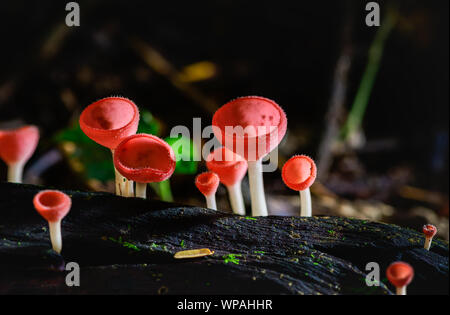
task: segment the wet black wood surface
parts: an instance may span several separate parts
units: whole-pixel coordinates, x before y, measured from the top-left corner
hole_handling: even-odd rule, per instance
[[[124,198],[105,193],[67,192],[73,199],[72,210],[63,221],[63,250],[61,256],[52,251],[46,223],[33,208],[32,197],[44,187],[0,183],[0,293],[77,294],[85,293],[190,294],[392,294],[393,289],[384,276],[386,268],[393,261],[404,260],[415,268],[415,278],[408,288],[408,294],[448,294],[448,243],[440,240],[434,241],[430,252],[423,249],[424,238],[421,233],[387,224],[335,217],[267,217],[261,218],[241,217],[206,209],[134,198]],[[64,265],[72,260],[81,266],[81,287],[66,287]],[[381,287],[365,285],[365,267],[368,262],[378,262],[381,269]],[[193,259],[177,260],[172,257],[177,251],[209,247],[215,253],[211,256]]]

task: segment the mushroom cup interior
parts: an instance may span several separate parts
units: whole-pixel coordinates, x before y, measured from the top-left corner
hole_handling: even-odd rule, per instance
[[[292,189],[298,191],[303,190],[311,186],[315,179],[317,170],[313,160],[306,156],[295,156],[288,160],[285,164],[282,169],[282,177],[286,185]]]
[[[115,150],[115,163],[116,167],[121,174],[127,178],[141,183],[156,182],[162,181],[171,176],[175,168],[176,162],[175,156],[170,146],[162,140],[154,136],[141,134],[131,136],[123,140]]]
[[[388,271],[388,277],[394,285],[398,287],[402,287],[409,284],[411,282],[414,273],[412,267],[407,264],[403,263],[398,263],[388,268],[387,273]]]
[[[213,130],[216,136],[223,145],[237,154],[249,161],[255,161],[266,155],[277,146],[283,137],[286,131],[287,123],[286,116],[282,109],[274,102],[268,99],[261,97],[251,96],[236,99],[222,106],[215,114],[213,118]]]
[[[61,219],[69,212],[71,204],[71,198],[62,192],[51,190],[41,192],[36,195],[33,201],[36,209],[46,220],[52,222],[57,221]]]
[[[149,168],[161,171],[162,172],[167,172],[170,168],[170,164],[164,157],[169,155],[169,153],[165,147],[158,145],[158,143],[150,139],[144,138],[133,138],[135,139],[130,139],[122,149],[120,153],[121,162],[125,166],[131,169],[142,169]]]
[[[83,120],[85,124],[92,128],[104,130],[114,130],[122,128],[134,120],[136,113],[135,105],[131,101],[113,98],[115,99],[109,99],[101,100],[93,104],[86,108]]]

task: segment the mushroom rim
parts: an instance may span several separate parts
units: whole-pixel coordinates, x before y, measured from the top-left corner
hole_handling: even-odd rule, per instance
[[[207,171],[202,173],[201,173],[196,176],[194,181],[196,186],[199,190],[204,196],[211,196],[215,194],[220,184],[220,177],[215,172],[211,171]],[[205,177],[207,176],[210,175],[207,182],[202,182],[200,178]],[[207,190],[212,190],[210,194],[207,194],[202,191],[206,189]],[[214,187],[214,189],[210,188]]]
[[[414,276],[414,271],[413,267],[409,264],[405,262],[399,262],[401,261],[397,262],[394,262],[389,265],[386,271],[386,275],[388,279],[392,284],[396,286],[395,282],[399,282],[404,286],[408,285],[412,280]],[[397,269],[395,268],[405,268],[409,271],[407,275],[408,276],[400,277],[393,274],[393,269]]]
[[[293,155],[283,166],[281,172],[282,178],[284,183],[290,188],[295,191],[301,191],[312,186],[317,176],[317,167],[315,164],[314,160],[310,157],[306,155]],[[305,180],[300,183],[296,183],[294,184],[287,181],[286,178],[285,174],[287,171],[287,164],[292,162],[298,159],[305,159],[310,163],[311,169],[310,175]],[[305,188],[301,189],[298,188],[301,186],[306,186]]]
[[[437,233],[437,227],[431,224],[425,224],[422,229],[422,230],[426,237],[434,237]]]
[[[66,194],[60,191],[56,190],[43,190],[36,194],[33,199],[33,203],[35,207],[40,209],[35,209],[39,212],[60,211],[66,206],[71,206],[72,202],[70,197]],[[41,202],[41,198],[47,194],[56,194],[62,197],[62,202],[57,204],[57,205],[52,206],[48,206]]]
[[[147,134],[136,134],[127,137],[122,140],[116,148],[113,161],[116,166],[116,168],[122,176],[126,177],[128,179],[134,175],[142,174],[142,172],[155,174],[161,176],[166,177],[164,180],[171,176],[175,169],[176,164],[176,160],[175,155],[172,148],[163,140],[156,136]],[[164,147],[167,151],[170,161],[166,170],[163,170],[151,167],[134,168],[130,167],[123,163],[120,159],[120,147],[128,141],[140,137],[149,138],[153,140]],[[120,170],[126,170],[127,174],[125,175],[120,172]]]
[[[119,131],[125,129],[131,125],[135,120],[139,118],[138,116],[139,114],[139,110],[136,104],[131,100],[127,98],[123,97],[117,97],[106,97],[96,101],[87,106],[83,111],[80,116],[79,121],[84,121],[83,116],[87,115],[86,114],[86,111],[88,108],[106,100],[110,100],[112,99],[124,101],[129,104],[132,105],[133,111],[133,117],[128,123],[121,127],[113,129],[105,129],[93,127],[83,122],[84,126],[88,129],[94,131],[105,134]]]
[[[39,130],[38,126],[34,125],[30,124],[32,125],[24,125],[20,127],[8,129],[4,129],[0,130],[0,137],[5,136],[11,134],[15,134],[21,131],[28,129],[35,129],[38,133],[39,131]]]
[[[220,107],[213,116],[212,123],[213,129],[216,128],[220,129],[221,133],[225,136],[230,135],[225,132],[225,130],[217,124],[217,119],[218,121],[217,115],[226,106],[236,101],[244,99],[255,99],[268,102],[277,110],[279,115],[280,119],[279,123],[269,127],[276,127],[275,131],[279,131],[281,126],[286,125],[287,127],[287,116],[285,112],[281,107],[281,106],[274,101],[265,97],[259,96],[243,96],[231,100]],[[248,136],[248,134],[244,134],[244,136],[240,136],[233,133],[233,139],[251,139],[270,136],[274,134],[274,131],[270,131],[263,134],[254,136]],[[236,127],[240,125],[232,125],[229,127]],[[256,126],[250,125],[254,127]]]

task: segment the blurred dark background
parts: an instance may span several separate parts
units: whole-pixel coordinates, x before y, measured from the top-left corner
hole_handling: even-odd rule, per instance
[[[448,1],[380,1],[382,26],[389,12],[394,12],[396,21],[381,47],[382,53],[361,126],[352,136],[342,139],[338,130],[344,125],[360,87],[379,28],[365,26],[365,1],[185,1],[78,1],[81,9],[81,27],[65,26],[65,1],[1,1],[0,100],[0,129],[26,123],[40,126],[42,141],[28,165],[25,181],[72,189],[112,189],[105,181],[85,174],[73,154],[77,143],[56,137],[75,123],[82,109],[97,99],[113,95],[126,96],[151,114],[161,137],[167,137],[171,127],[178,125],[192,126],[192,117],[201,117],[203,126],[209,125],[214,111],[230,99],[245,95],[261,95],[275,100],[285,109],[288,119],[288,133],[280,149],[280,165],[293,154],[304,153],[313,156],[319,164],[320,179],[313,190],[318,214],[345,215],[397,223],[415,228],[426,222],[437,224],[443,237],[448,237],[448,80],[448,11]],[[279,172],[264,175],[269,206],[274,214],[290,214],[298,210],[298,196],[283,185]],[[192,184],[195,174],[179,174],[171,179],[175,201],[203,205],[203,199]],[[219,191],[219,206],[229,209],[224,190]],[[6,167],[1,164],[0,175],[4,180]]]

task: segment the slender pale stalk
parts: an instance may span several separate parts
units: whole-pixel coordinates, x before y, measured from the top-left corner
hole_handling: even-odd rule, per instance
[[[402,286],[404,287],[397,287],[396,290],[396,294],[399,295],[406,295],[406,286]]]
[[[301,207],[300,216],[305,217],[311,217],[312,215],[311,195],[310,192],[309,188],[305,188],[307,189],[300,191],[300,195]]]
[[[12,164],[8,165],[8,182],[17,183],[22,183],[22,177],[24,165],[24,163],[20,162],[19,162]]]
[[[243,199],[241,188],[241,181],[238,182],[233,185],[227,186],[226,186],[228,190],[231,206],[234,213],[240,215],[245,215],[245,205]]]
[[[133,183],[135,182],[128,180],[126,180],[125,185],[125,192],[124,196],[127,197],[134,197],[134,188]]]
[[[60,253],[62,249],[62,245],[61,226],[61,221],[57,221],[53,222],[49,222],[49,227],[50,237],[52,245],[52,247],[55,252]]]
[[[146,199],[146,193],[147,183],[142,183],[136,182],[136,197],[137,197],[141,198]]]
[[[426,250],[430,250],[431,245],[432,241],[432,237],[426,237],[424,245],[424,247]]]
[[[208,196],[205,196],[207,205],[207,208],[215,210],[217,210],[217,208],[215,194],[212,194]]]
[[[125,192],[126,188],[126,182],[125,184],[126,178],[121,175],[114,166],[115,174],[115,191],[116,195],[121,196],[126,196]],[[114,150],[111,150],[113,159],[114,161]]]
[[[268,215],[265,197],[264,193],[264,189],[262,169],[262,159],[255,161],[248,161],[248,167],[249,181],[251,197],[252,216],[266,216]]]

